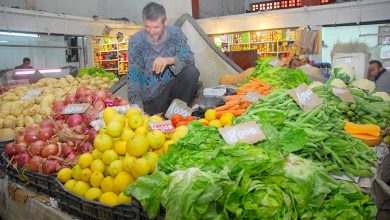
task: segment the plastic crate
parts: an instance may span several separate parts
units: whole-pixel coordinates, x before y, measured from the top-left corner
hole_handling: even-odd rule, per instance
[[[116,220],[132,219],[141,220],[148,219],[147,214],[143,212],[143,210],[139,202],[133,198],[130,205],[121,205],[113,207],[96,202],[84,199],[73,193],[64,188],[63,184],[56,180],[55,181],[55,185],[56,183],[58,205],[61,210],[71,215],[79,217],[84,220],[85,219],[94,219],[101,220],[105,219]]]
[[[54,198],[56,198],[55,182],[56,174],[48,175],[44,174],[30,171],[21,169],[11,164],[6,155],[4,151],[1,155],[2,161],[1,163],[4,163],[5,169],[6,174],[8,175],[10,180],[14,182],[24,186],[36,192],[46,194]]]

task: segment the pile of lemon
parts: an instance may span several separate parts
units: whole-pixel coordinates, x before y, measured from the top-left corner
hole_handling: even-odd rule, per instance
[[[234,116],[232,113],[228,112],[223,113],[220,117],[221,118],[217,118],[217,111],[213,109],[208,109],[205,113],[205,117],[203,118],[198,119],[198,121],[202,122],[204,125],[213,126],[219,128],[227,126],[231,126]]]
[[[103,119],[106,126],[100,129],[98,134],[94,140],[94,150],[90,153],[85,153],[80,156],[76,165],[71,168],[64,168],[59,171],[57,175],[58,180],[62,182],[67,190],[74,192],[76,194],[89,200],[98,201],[104,204],[113,206],[131,202],[131,198],[123,193],[127,186],[139,177],[147,175],[154,171],[159,157],[168,150],[168,146],[186,135],[189,129],[185,126],[178,126],[172,134],[165,134],[158,130],[150,131],[148,122],[159,122],[163,120],[160,116],[156,115],[150,117],[142,114],[138,109],[130,109],[125,116],[118,113],[115,109],[109,107],[103,110]]]

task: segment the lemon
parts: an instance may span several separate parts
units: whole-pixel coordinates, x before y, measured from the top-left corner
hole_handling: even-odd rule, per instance
[[[201,118],[197,120],[203,124],[203,125],[208,126],[209,121],[208,120],[204,118]]]
[[[127,151],[126,146],[126,141],[121,141],[123,140],[114,142],[114,148],[115,152],[119,155],[125,155]]]
[[[104,109],[103,112],[103,119],[106,125],[109,123],[113,116],[117,115],[118,114],[119,114],[116,110],[110,107],[108,107]]]
[[[149,163],[146,159],[142,158],[137,158],[139,159],[135,160],[133,165],[131,174],[135,177],[138,178],[138,177],[147,175],[150,171],[151,169]]]
[[[216,119],[217,114],[216,110],[212,109],[208,109],[205,113],[205,117],[208,121],[212,121]]]
[[[90,180],[90,184],[94,187],[100,187],[102,182],[104,179],[104,175],[100,172],[93,172],[91,175]]]
[[[129,109],[126,113],[126,119],[127,119],[132,115],[142,115],[141,111],[135,108],[133,108]]]
[[[91,174],[92,174],[92,172],[89,168],[85,168],[81,170],[80,176],[80,180],[85,182],[89,183]]]
[[[114,178],[110,176],[106,176],[108,177],[105,177],[101,183],[101,188],[103,192],[113,192],[115,191]]]
[[[107,128],[108,127],[104,126],[100,128],[98,132],[98,134],[106,134]]]
[[[180,139],[185,136],[188,132],[188,127],[186,126],[178,126],[178,127],[174,129],[176,130],[171,134],[171,140],[176,141]]]
[[[77,180],[73,179],[68,180],[67,182],[65,182],[64,186],[67,190],[72,191],[77,182]]]
[[[135,133],[130,129],[124,129],[122,133],[121,138],[123,141],[127,141],[130,137],[134,136]]]
[[[213,120],[209,122],[209,126],[215,126],[213,127],[221,128],[222,126],[221,122],[217,119],[215,120]]]
[[[130,173],[135,160],[138,158],[131,156],[126,156],[123,160],[122,162],[122,166],[123,170]]]
[[[96,160],[93,160],[90,167],[93,172],[99,172],[103,173],[105,169],[105,165],[103,161],[99,159],[94,159]]]
[[[119,122],[122,126],[123,128],[126,124],[126,120],[125,116],[124,116],[120,114],[115,114],[117,115],[114,115],[111,119],[109,123],[115,121],[115,122]]]
[[[73,188],[72,191],[78,195],[82,197],[83,197],[86,192],[90,187],[91,186],[87,183],[82,181],[77,181],[77,182]]]
[[[93,187],[89,189],[88,189],[85,194],[84,197],[89,200],[95,201],[99,201],[100,196],[103,194],[103,193],[100,188]]]
[[[99,201],[100,203],[112,206],[114,206],[118,204],[118,196],[113,192],[107,192],[103,193],[100,197]]]
[[[158,149],[162,147],[165,141],[165,135],[162,131],[158,130],[154,130],[154,131],[148,133],[146,137],[149,144],[150,148],[154,149]]]
[[[78,163],[82,169],[90,167],[91,164],[93,160],[93,158],[92,154],[88,153],[86,153],[82,154],[79,158]]]
[[[126,146],[127,146],[127,153],[128,153],[132,156],[139,157],[141,156],[148,151],[149,145],[147,140],[145,136],[135,134],[132,138],[128,139]]]
[[[97,134],[94,140],[94,145],[95,149],[97,149],[102,152],[106,151],[107,150],[112,148],[113,146],[113,139],[110,135],[106,134]]]
[[[179,126],[175,128],[175,132],[179,132],[187,134],[189,130],[187,126],[180,125],[182,126]]]
[[[165,142],[163,146],[163,153],[166,153],[168,150],[170,145],[174,143],[174,141],[170,140],[169,140]]]
[[[150,172],[153,172],[154,171],[158,161],[159,155],[155,152],[148,152],[144,154],[142,158],[146,159],[148,161],[150,169]]]
[[[135,129],[142,126],[144,122],[144,117],[143,119],[142,115],[133,114],[128,117],[126,117],[127,119],[127,123],[130,128]]]
[[[106,165],[110,165],[111,162],[118,159],[118,154],[113,150],[108,150],[104,152],[102,156],[102,160]]]
[[[111,163],[109,166],[108,170],[111,176],[115,177],[119,173],[123,170],[122,165],[122,161],[120,160],[116,160],[112,162]]]
[[[103,153],[97,149],[95,149],[92,151],[92,155],[94,159],[101,159]]]
[[[148,120],[150,122],[162,122],[163,120],[163,118],[159,115],[155,115],[151,116]]]
[[[146,136],[146,134],[148,130],[145,126],[143,126],[136,128],[136,129],[134,133],[138,135]]]
[[[234,116],[231,112],[225,112],[227,113],[223,113],[220,119],[221,125],[224,126],[228,126],[232,125],[232,121]]]
[[[71,179],[72,177],[72,170],[69,168],[65,168],[61,169],[57,174],[57,177],[60,182],[64,183]]]
[[[80,174],[82,169],[81,169],[80,165],[76,164],[72,169],[72,177],[76,180],[80,180]]]
[[[107,129],[106,133],[112,137],[120,137],[122,133],[123,129],[123,127],[120,122],[116,121],[112,121],[107,125]]]
[[[123,193],[125,192],[121,192],[118,196],[118,204],[130,204],[131,202],[131,196],[127,196]]]
[[[119,173],[118,174],[114,179],[115,189],[117,193],[123,192],[130,183],[134,182],[134,181],[133,177],[127,172],[123,171]]]

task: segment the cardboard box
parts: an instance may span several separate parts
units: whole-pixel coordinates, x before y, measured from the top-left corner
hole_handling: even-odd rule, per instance
[[[334,67],[340,64],[346,64],[352,66],[354,69],[356,74],[356,78],[360,79],[367,78],[368,68],[370,56],[370,54],[360,53],[335,53],[332,58],[332,67]]]

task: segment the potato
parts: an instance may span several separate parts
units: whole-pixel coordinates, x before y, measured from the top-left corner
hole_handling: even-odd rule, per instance
[[[49,95],[45,95],[47,96],[42,97],[42,99],[40,103],[41,105],[43,104],[49,106],[54,102],[55,96],[56,95],[51,94]]]
[[[25,116],[24,119],[24,125],[27,126],[28,126],[34,123],[34,119],[30,116]]]
[[[8,115],[5,119],[7,119],[15,121],[16,119],[16,117],[12,115]]]
[[[111,81],[108,77],[104,77],[100,79],[105,82],[106,82],[106,83]]]
[[[8,95],[2,98],[4,99],[2,100],[7,101],[15,101],[20,100],[18,99],[20,98],[15,95]]]
[[[112,81],[113,83],[114,81],[114,83],[119,81],[119,79],[118,78],[114,78]]]
[[[2,118],[0,118],[0,129],[4,128],[3,127],[3,123],[4,119]]]
[[[23,127],[16,127],[12,130],[17,134],[23,129],[25,128]]]
[[[43,120],[43,116],[39,114],[37,114],[33,116],[34,122],[40,124]]]
[[[0,113],[0,117],[4,118],[10,114],[10,111],[6,110],[1,110]]]
[[[18,118],[16,121],[16,127],[24,127],[25,123],[24,125],[24,119],[22,118]]]
[[[8,118],[4,119],[3,123],[3,127],[6,128],[14,128],[16,127],[15,120],[9,119],[11,118]]]
[[[10,111],[12,108],[12,102],[6,102],[2,103],[2,104],[0,108],[2,110]]]
[[[71,83],[75,81],[75,79],[72,75],[68,75],[64,78],[70,83]]]
[[[20,114],[21,116],[23,111],[21,107],[18,107],[16,108],[10,113],[16,117],[20,116]]]
[[[86,74],[87,75],[83,75],[81,78],[85,80],[86,79],[90,79],[92,77],[90,75]]]
[[[47,117],[48,116],[50,116],[52,111],[50,107],[48,106],[41,106],[40,110],[39,111],[40,114]]]

